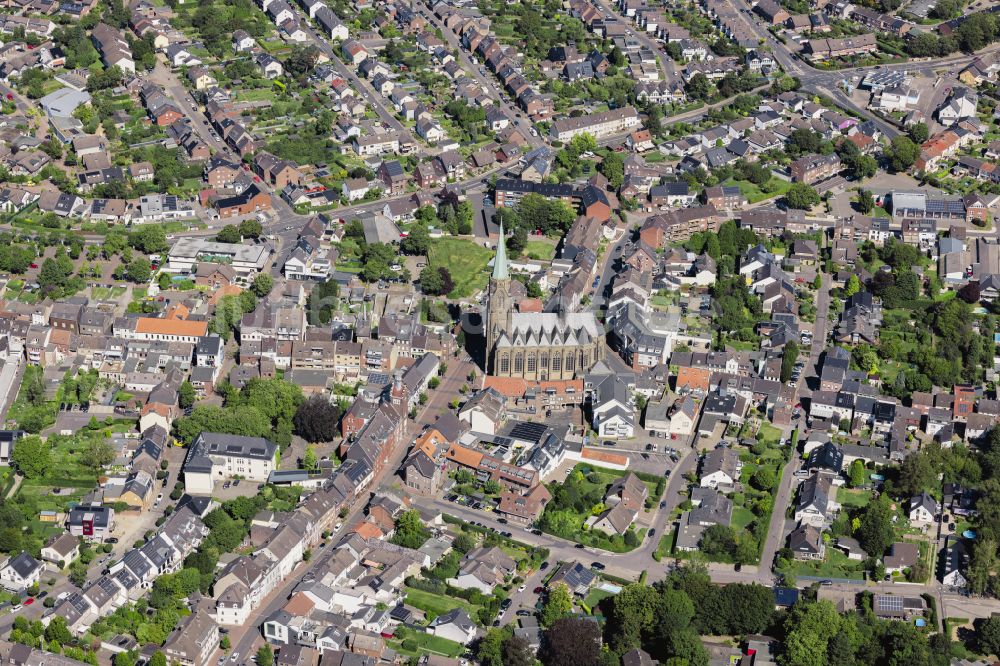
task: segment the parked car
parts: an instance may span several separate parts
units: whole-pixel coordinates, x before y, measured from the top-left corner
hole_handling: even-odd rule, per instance
[[[606,566],[602,563],[598,561],[594,561],[591,565],[591,568],[601,571],[605,570]]]

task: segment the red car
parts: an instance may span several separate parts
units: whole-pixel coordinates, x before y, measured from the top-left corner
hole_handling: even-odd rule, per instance
[[[38,268],[38,264],[36,263],[31,263],[29,268],[36,269]]]
[[[13,94],[12,93],[8,93],[6,96],[6,99],[9,100],[13,100],[14,98]]]
[[[25,606],[33,604],[35,600],[33,597],[28,597],[23,603]]]
[[[537,594],[541,594],[544,590],[544,588],[540,586],[535,588],[534,587],[533,593],[537,595]]]

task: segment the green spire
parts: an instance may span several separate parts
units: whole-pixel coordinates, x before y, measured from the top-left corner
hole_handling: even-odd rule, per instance
[[[496,252],[492,276],[493,280],[509,280],[510,276],[508,268],[505,240],[505,234],[502,222],[500,222],[499,239]]]

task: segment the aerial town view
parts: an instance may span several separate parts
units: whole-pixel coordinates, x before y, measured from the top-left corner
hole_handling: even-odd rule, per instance
[[[992,666],[1000,665],[1000,0],[3,0],[0,19],[0,664],[18,666]]]

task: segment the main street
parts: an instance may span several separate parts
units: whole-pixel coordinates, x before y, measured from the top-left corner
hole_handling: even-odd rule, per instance
[[[263,643],[260,631],[264,621],[285,604],[293,589],[303,580],[321,573],[328,565],[335,549],[322,547],[315,549],[311,561],[300,563],[251,615],[242,626],[230,628],[231,654],[242,657],[241,663],[247,663],[259,645]],[[372,481],[369,488],[376,489],[389,482],[403,461],[415,436],[425,424],[433,422],[435,416],[453,399],[459,397],[459,389],[465,382],[471,365],[458,359],[449,359],[447,370],[438,388],[429,392],[431,399],[420,409],[415,422],[407,421],[407,433],[391,453],[388,461],[383,469]],[[369,493],[361,493],[342,522],[344,527],[338,534],[331,537],[331,541],[335,541],[364,518],[364,511],[369,499]],[[223,653],[217,652],[212,659]]]

